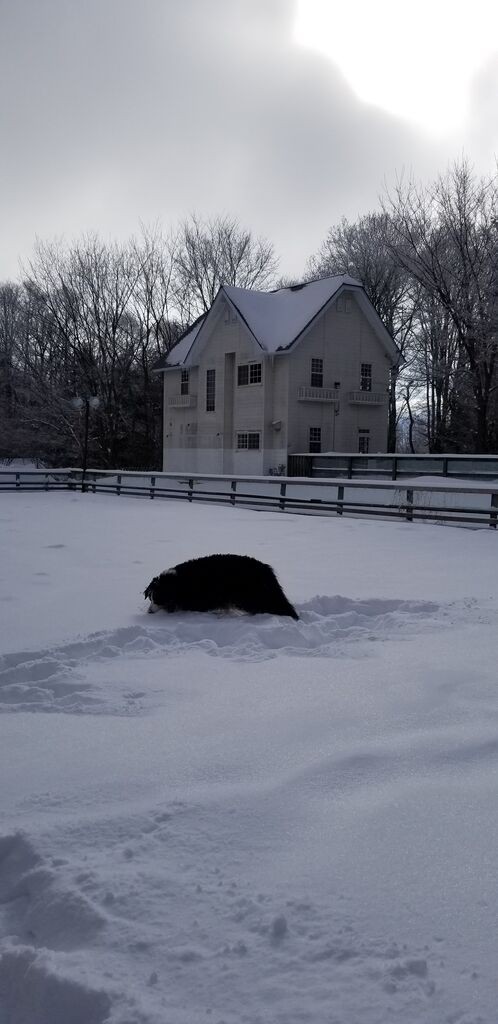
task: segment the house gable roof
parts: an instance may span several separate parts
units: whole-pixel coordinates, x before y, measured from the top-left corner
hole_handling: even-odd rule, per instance
[[[394,363],[397,359],[398,349],[367,296],[360,282],[348,276],[334,276],[269,292],[262,292],[230,286],[222,286],[209,312],[201,317],[182,336],[164,359],[154,368],[164,370],[187,365],[194,365],[203,341],[217,312],[222,298],[237,312],[256,344],[266,353],[273,354],[287,350],[297,343],[330,303],[344,290],[353,291],[361,307],[387,353]]]
[[[181,334],[173,346],[166,355],[160,358],[153,366],[153,372],[159,372],[167,369],[179,367],[185,364],[202,325],[207,315],[203,314],[188,328]]]
[[[340,276],[326,278],[269,292],[259,292],[224,285],[224,292],[239,313],[262,348],[270,354],[289,348],[311,324],[315,318],[345,284],[360,287],[360,283],[352,278]]]

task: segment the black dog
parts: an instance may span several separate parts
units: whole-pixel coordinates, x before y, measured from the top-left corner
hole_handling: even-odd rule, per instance
[[[187,561],[169,569],[154,578],[143,593],[150,601],[149,613],[162,608],[169,612],[184,611],[203,612],[236,608],[250,614],[264,613],[282,616],[289,616],[296,620],[300,617],[286,598],[271,567],[251,557],[227,554],[216,554]]]

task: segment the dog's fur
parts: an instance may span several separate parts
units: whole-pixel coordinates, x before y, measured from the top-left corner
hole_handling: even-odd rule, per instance
[[[154,577],[144,592],[145,598],[150,600],[149,613],[161,608],[169,612],[186,611],[204,612],[208,611],[238,609],[249,614],[270,614],[291,617],[296,620],[300,617],[287,599],[271,567],[251,557],[228,554],[215,554],[181,563]]]

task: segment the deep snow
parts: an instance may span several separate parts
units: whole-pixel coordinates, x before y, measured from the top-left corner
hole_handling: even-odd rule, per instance
[[[496,689],[498,604],[496,532],[425,525],[325,518],[104,496],[39,493],[0,496],[0,710],[0,1024],[302,1024],[496,1024],[498,996],[496,977],[498,712]],[[204,615],[148,616],[141,592],[155,572],[188,557],[228,550],[271,562],[302,621]]]

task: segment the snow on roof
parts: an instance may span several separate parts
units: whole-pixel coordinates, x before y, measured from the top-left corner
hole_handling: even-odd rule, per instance
[[[166,356],[156,363],[154,367],[156,371],[184,364],[187,358],[205,319],[205,314],[204,314],[196,320],[193,325],[184,332]]]
[[[288,347],[302,332],[339,289],[343,286],[362,287],[360,282],[348,276],[334,276],[269,292],[262,292],[230,286],[223,286],[224,293],[237,309],[261,346],[269,353]]]
[[[226,285],[222,286],[209,312],[200,317],[180,338],[164,359],[156,364],[155,371],[186,365],[198,335],[216,305],[220,295],[224,295],[237,311],[258,343],[265,352],[272,353],[288,348],[303,332],[339,290],[344,287],[358,288],[363,294],[361,282],[347,275],[329,277],[268,292],[259,291]]]

